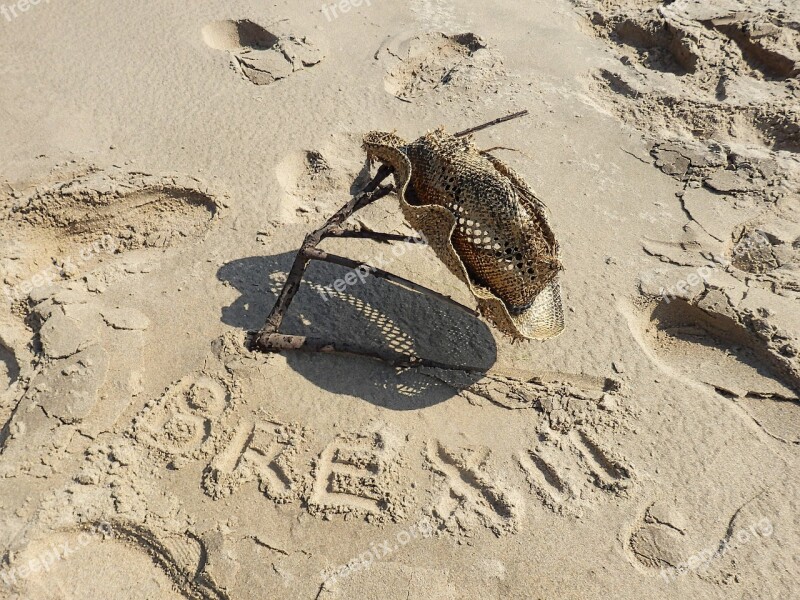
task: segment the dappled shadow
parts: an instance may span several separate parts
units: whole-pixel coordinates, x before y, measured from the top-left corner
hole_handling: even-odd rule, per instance
[[[437,300],[384,281],[368,277],[364,283],[358,281],[341,292],[334,291],[333,283],[347,274],[347,269],[325,263],[312,263],[281,329],[285,333],[313,336],[336,342],[345,342],[376,350],[389,350],[450,364],[474,366],[489,369],[496,361],[496,344],[487,326],[480,320]],[[288,352],[287,359],[291,367],[318,386],[335,393],[357,396],[375,404],[396,410],[418,409],[441,402],[453,396],[454,389],[414,370],[397,369],[376,361],[356,357]],[[230,305],[222,309],[222,322],[251,332],[261,327],[281,288],[294,258],[295,251],[274,256],[242,258],[223,265],[217,275],[219,279],[234,286],[242,295]],[[481,374],[468,375],[477,381]]]

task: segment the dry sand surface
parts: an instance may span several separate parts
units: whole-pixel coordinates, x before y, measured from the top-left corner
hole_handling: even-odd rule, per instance
[[[0,597],[18,599],[224,598],[237,599],[800,599],[800,7],[795,0],[503,0],[346,0],[323,7],[319,0],[200,2],[176,1],[0,0],[0,384]],[[325,354],[260,354],[245,348],[247,333],[261,327],[305,234],[322,223],[370,178],[360,140],[368,130],[394,130],[408,140],[442,125],[451,133],[526,108],[530,115],[477,133],[474,142],[506,160],[545,200],[562,249],[566,329],[557,339],[513,344],[488,323],[398,285],[372,279],[326,297],[322,292],[348,270],[319,262],[312,266],[286,320],[286,330],[487,369],[485,374],[390,366],[364,358]],[[474,306],[466,287],[421,244],[400,252],[365,240],[333,240],[324,247],[369,262]],[[356,214],[355,222],[372,230],[410,233],[393,195]]]

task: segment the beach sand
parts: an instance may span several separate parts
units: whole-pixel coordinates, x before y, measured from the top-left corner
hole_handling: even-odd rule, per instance
[[[190,2],[7,1],[0,9],[0,424],[0,598],[459,599],[786,599],[800,596],[800,9],[794,1],[520,0],[370,0],[195,3]],[[512,166],[546,203],[562,252],[566,330],[554,339],[513,344],[489,323],[406,288],[373,278],[327,293],[348,269],[314,262],[286,318],[283,330],[484,369],[485,374],[392,366],[356,356],[298,353],[263,354],[246,349],[247,334],[262,327],[301,243],[370,179],[360,138],[370,130],[394,131],[410,140],[440,126],[452,133],[524,109],[530,114],[476,133],[473,140]],[[396,248],[364,240],[332,240],[325,249],[374,264],[474,307],[469,290],[422,244]],[[371,230],[411,234],[393,195],[355,214],[354,222]]]

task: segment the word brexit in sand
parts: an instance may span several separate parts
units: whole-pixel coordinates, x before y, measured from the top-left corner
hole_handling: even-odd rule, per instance
[[[445,443],[432,436],[408,446],[408,430],[382,426],[365,430],[341,430],[335,435],[320,435],[299,422],[282,422],[263,417],[240,418],[234,409],[237,400],[225,383],[194,373],[175,383],[159,400],[149,404],[136,416],[130,435],[171,468],[202,472],[198,482],[204,493],[214,500],[229,497],[255,484],[266,500],[277,505],[297,503],[314,516],[331,517],[335,515],[361,515],[370,522],[405,522],[416,510],[428,515],[428,506],[434,507],[428,520],[419,515],[388,546],[380,543],[358,557],[361,563],[376,562],[420,534],[425,537],[435,528],[455,533],[466,527],[487,527],[498,535],[515,532],[521,524],[529,496],[558,514],[576,514],[611,496],[621,496],[636,482],[633,468],[590,430],[553,435],[552,448],[527,449],[516,453],[492,452],[492,462],[516,466],[500,479],[487,464],[488,455]],[[410,464],[431,470],[433,477],[420,478]],[[422,504],[408,489],[416,489],[431,500]],[[547,393],[534,386],[526,389],[531,393]],[[186,432],[176,440],[174,431]]]

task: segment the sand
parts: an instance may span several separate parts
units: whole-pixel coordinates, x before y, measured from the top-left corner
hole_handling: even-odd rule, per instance
[[[307,2],[22,2],[0,6],[0,285],[0,598],[618,599],[800,598],[800,311],[800,12],[794,1],[508,0],[498,3],[446,0]],[[408,140],[440,125],[453,132],[526,108],[530,115],[480,132],[474,142],[510,163],[546,203],[562,249],[566,331],[552,340],[512,344],[485,321],[383,280],[359,282],[332,296],[323,293],[348,270],[323,263],[311,267],[284,326],[286,330],[486,368],[485,374],[419,368],[400,370],[369,359],[348,356],[251,353],[246,335],[262,325],[304,236],[339,208],[370,176],[359,141],[367,130],[394,130]],[[474,307],[469,291],[421,244],[399,251],[367,241],[325,241],[329,250],[373,263]],[[411,233],[393,195],[356,214],[356,223],[378,231]]]

